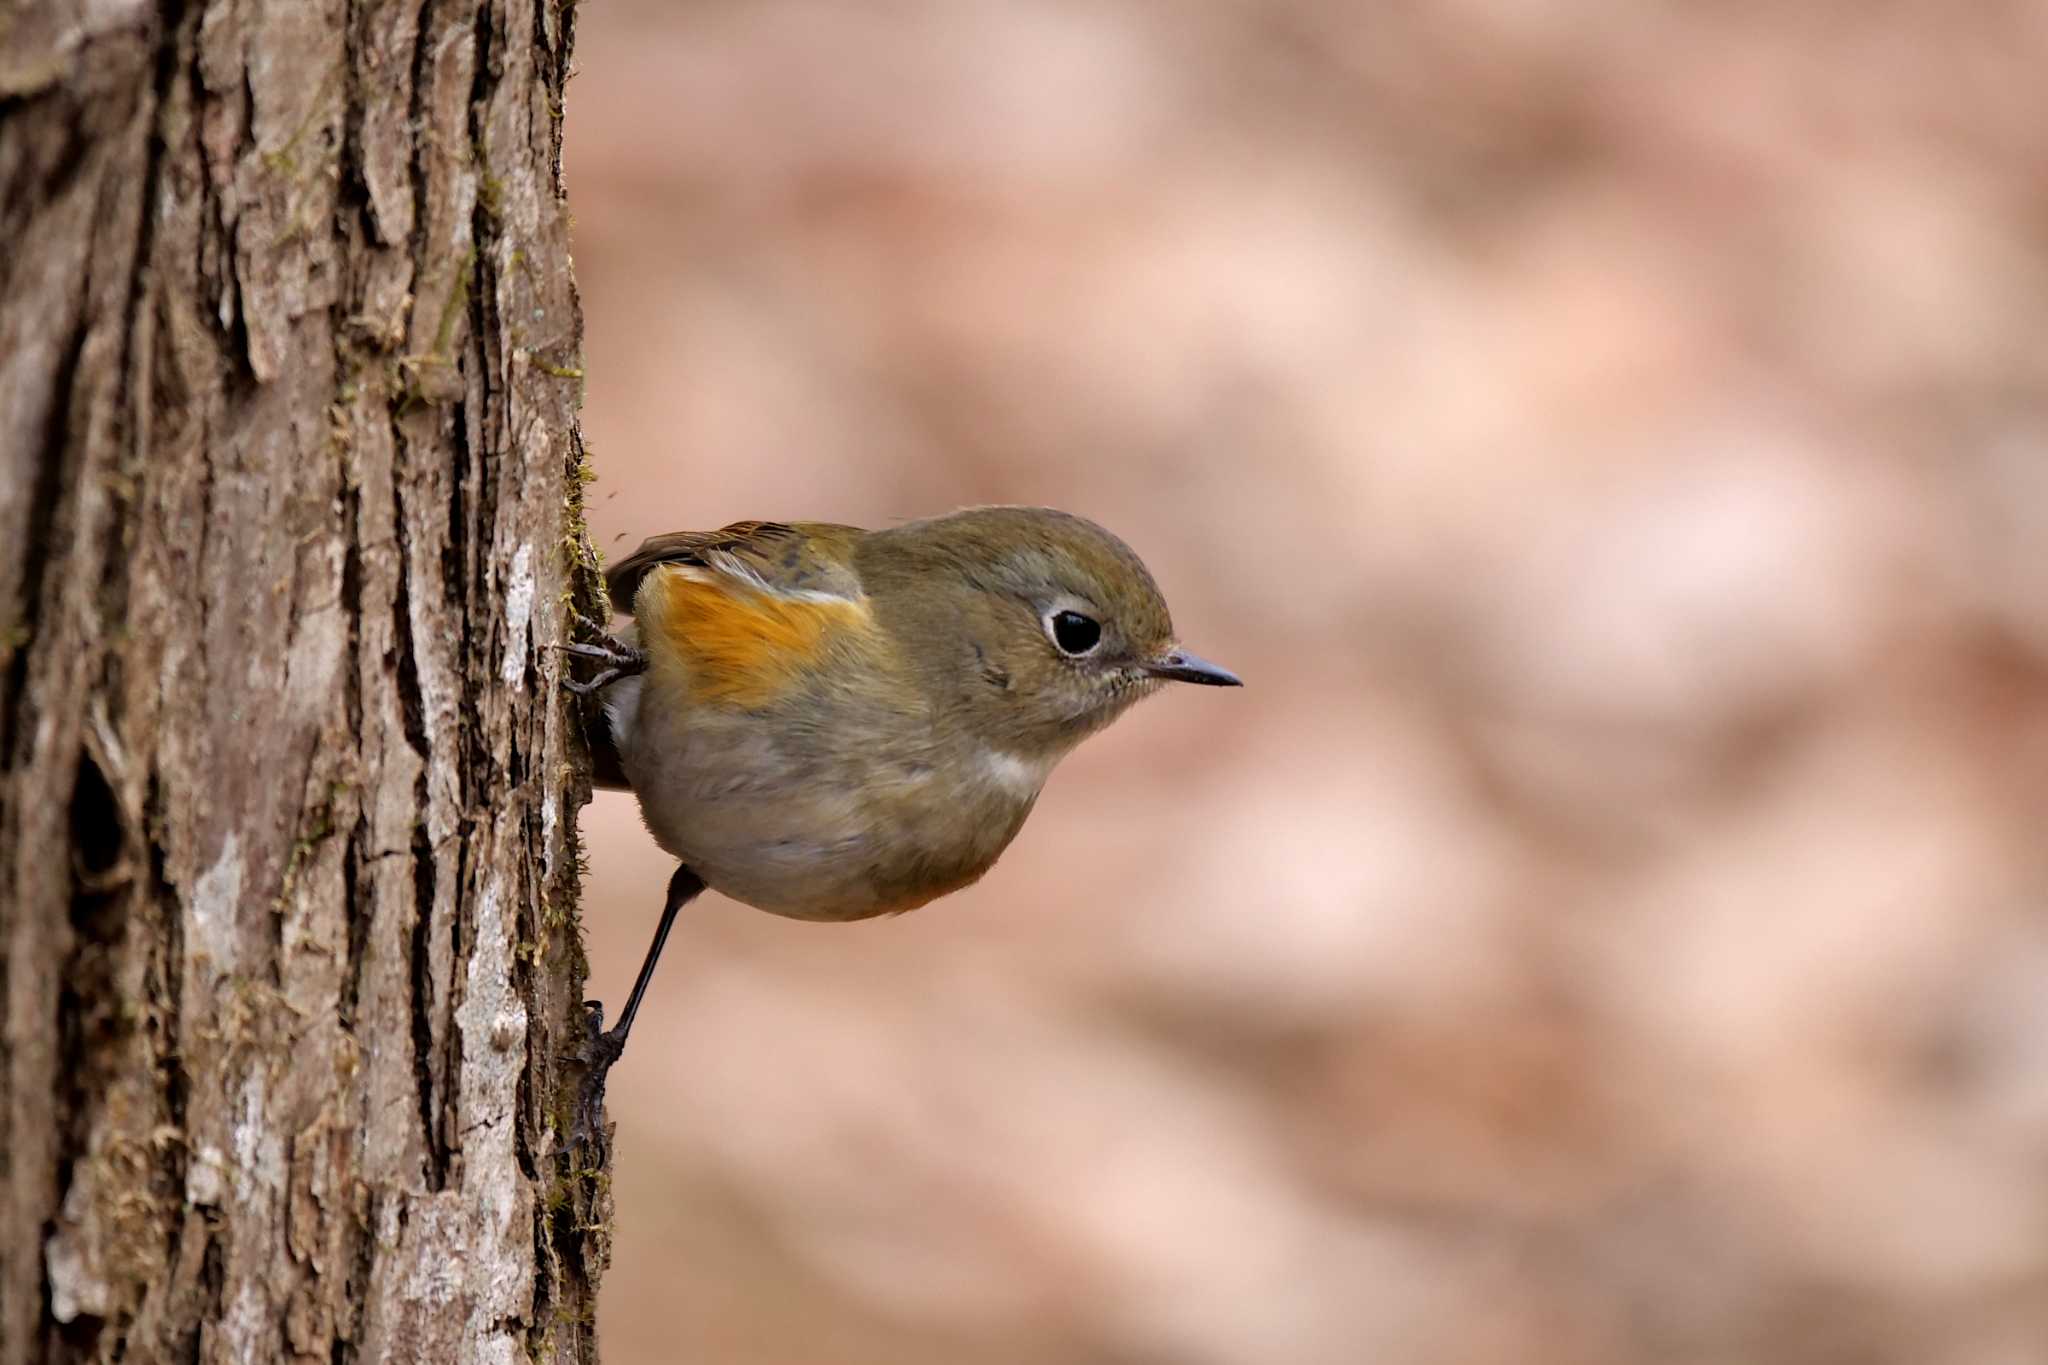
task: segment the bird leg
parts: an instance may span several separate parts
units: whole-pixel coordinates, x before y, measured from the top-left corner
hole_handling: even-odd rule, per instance
[[[579,1148],[604,1132],[603,1111],[606,1081],[610,1067],[617,1062],[678,912],[705,888],[705,884],[687,865],[679,867],[670,879],[662,915],[638,975],[616,1025],[608,1031],[603,1028],[604,1012],[602,1001],[586,1001],[588,1032],[580,1058],[586,1067],[569,1145]]]

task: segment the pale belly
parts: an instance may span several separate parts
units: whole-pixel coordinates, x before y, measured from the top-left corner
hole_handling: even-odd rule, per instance
[[[970,884],[988,869],[1021,828],[1051,764],[1030,764],[1007,755],[970,754],[966,761],[940,762],[929,752],[889,753],[871,744],[821,745],[814,734],[800,752],[777,740],[775,726],[742,713],[716,712],[689,717],[640,708],[638,678],[617,684],[606,697],[625,769],[655,840],[722,894],[770,913],[811,920],[850,920],[907,910]]]

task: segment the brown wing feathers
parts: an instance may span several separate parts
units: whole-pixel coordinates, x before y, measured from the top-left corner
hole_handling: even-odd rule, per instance
[[[606,570],[606,585],[614,610],[629,612],[641,581],[656,566],[663,563],[707,565],[706,555],[721,551],[754,557],[773,553],[781,542],[801,539],[802,532],[787,524],[763,521],[744,521],[710,532],[674,532],[647,538],[634,553]]]
[[[769,590],[784,593],[823,593],[850,599],[862,597],[863,585],[852,565],[856,546],[866,533],[855,527],[827,523],[746,521],[711,532],[678,532],[649,538],[640,548],[608,571],[607,582],[614,610],[630,612],[641,583],[655,566],[665,563],[698,565],[724,574],[748,579]]]

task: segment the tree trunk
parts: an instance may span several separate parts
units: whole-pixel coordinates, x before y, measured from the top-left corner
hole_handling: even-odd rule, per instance
[[[581,1035],[573,814],[587,783],[554,652],[573,593],[595,593],[580,515],[579,316],[569,272],[558,136],[573,9],[485,0],[0,0],[0,1075],[0,1365],[50,1361],[487,1361],[592,1359],[593,1279],[605,1254],[603,1181],[566,1173],[562,1056]]]

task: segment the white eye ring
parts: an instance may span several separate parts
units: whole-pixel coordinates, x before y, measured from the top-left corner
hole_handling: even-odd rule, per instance
[[[1042,624],[1047,637],[1064,656],[1071,658],[1086,658],[1101,647],[1104,634],[1101,622],[1095,616],[1071,606],[1057,606],[1043,615]]]

